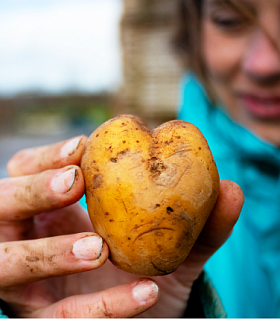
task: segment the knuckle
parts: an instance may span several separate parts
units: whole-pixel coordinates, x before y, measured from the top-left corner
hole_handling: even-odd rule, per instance
[[[41,197],[40,192],[38,192],[37,180],[35,174],[33,177],[33,175],[27,177],[23,186],[16,189],[14,196],[15,201],[22,206],[26,210],[30,210],[34,208],[35,204],[40,206],[40,204],[42,201]]]
[[[96,306],[96,310],[101,317],[108,318],[115,318],[115,313],[113,310],[113,304],[111,299],[107,297],[103,296],[102,296],[101,300],[99,300]]]
[[[15,185],[15,190],[13,194],[13,200],[16,205],[17,211],[17,215],[22,218],[26,218],[38,213],[43,210],[56,209],[56,199],[50,195],[46,186],[46,181],[47,177],[45,172],[37,174],[31,175],[19,178],[18,182]]]
[[[72,297],[72,299],[66,299],[62,302],[59,305],[54,311],[54,318],[71,318],[80,317],[79,312],[79,307],[76,299],[74,298],[76,297]]]
[[[59,270],[55,261],[56,259],[56,254],[51,252],[53,251],[47,246],[50,241],[45,244],[41,239],[34,241],[30,247],[25,247],[25,253],[23,258],[25,266],[30,273],[34,275],[40,275],[46,278],[50,277],[56,274]]]
[[[61,302],[54,311],[53,317],[58,318],[90,318],[94,317],[99,318],[115,318],[116,314],[112,310],[112,303],[108,302],[108,298],[105,299],[103,296],[98,302],[93,304],[91,303],[81,304],[76,297],[72,296],[72,297]]]
[[[54,312],[54,318],[89,318],[96,317],[96,314],[94,308],[95,307],[90,304],[83,304],[79,303],[77,298],[72,296],[72,297],[63,301]]]
[[[7,171],[10,177],[11,176],[16,176],[18,171],[17,160],[18,159],[21,157],[21,153],[23,152],[19,151],[21,152],[17,152],[12,158],[10,158],[6,166]]]
[[[7,171],[10,176],[13,177],[29,174],[30,168],[31,159],[33,158],[33,154],[32,149],[28,148],[21,150],[14,154],[7,164]]]

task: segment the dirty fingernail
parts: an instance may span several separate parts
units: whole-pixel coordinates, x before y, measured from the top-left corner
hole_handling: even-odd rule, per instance
[[[95,260],[99,258],[102,250],[103,242],[102,238],[98,236],[89,236],[91,237],[87,237],[80,239],[74,243],[72,252],[73,252],[76,257],[83,260]]]
[[[132,292],[135,299],[139,301],[140,303],[144,303],[150,300],[155,299],[158,295],[158,286],[152,281],[142,281],[144,282],[140,282],[137,286],[134,287]]]
[[[64,158],[65,158],[73,154],[77,148],[82,137],[78,137],[71,140],[65,144],[64,145],[61,149],[61,157]]]
[[[70,190],[73,185],[75,178],[76,173],[76,169],[74,168],[73,168],[61,173],[52,180],[51,186],[54,191],[62,193],[65,193]]]

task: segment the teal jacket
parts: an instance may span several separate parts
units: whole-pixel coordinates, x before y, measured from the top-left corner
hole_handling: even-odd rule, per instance
[[[228,179],[236,182],[242,188],[245,195],[245,203],[240,217],[229,240],[214,255],[204,267],[219,295],[228,317],[251,317],[255,318],[262,317],[280,317],[280,182],[279,178],[280,166],[280,150],[272,145],[256,136],[245,128],[234,122],[230,118],[221,107],[211,105],[201,85],[194,75],[185,73],[181,83],[181,93],[178,118],[195,124],[201,130],[208,142],[216,162],[221,179]]]

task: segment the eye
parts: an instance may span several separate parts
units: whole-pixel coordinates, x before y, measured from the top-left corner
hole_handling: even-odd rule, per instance
[[[232,18],[214,17],[213,20],[214,23],[219,26],[225,28],[234,28],[242,24],[242,21],[240,19]]]
[[[224,31],[233,32],[242,30],[247,26],[247,22],[245,18],[235,15],[234,16],[222,15],[214,15],[211,20],[214,25],[220,29]]]

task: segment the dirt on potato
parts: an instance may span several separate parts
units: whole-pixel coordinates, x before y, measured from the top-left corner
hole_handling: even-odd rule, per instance
[[[129,272],[147,276],[163,275],[173,272],[186,258],[192,248],[216,202],[219,191],[219,175],[211,152],[205,139],[199,129],[189,123],[177,120],[165,123],[153,130],[148,127],[141,118],[129,115],[122,115],[106,122],[93,132],[87,142],[81,163],[85,179],[87,204],[90,217],[95,230],[104,238],[110,249],[110,259],[118,267]]]

